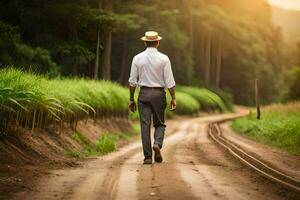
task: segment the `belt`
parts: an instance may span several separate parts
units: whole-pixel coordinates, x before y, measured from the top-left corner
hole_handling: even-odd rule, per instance
[[[162,87],[153,87],[141,86],[141,89],[145,89],[156,90],[163,90],[166,88]]]

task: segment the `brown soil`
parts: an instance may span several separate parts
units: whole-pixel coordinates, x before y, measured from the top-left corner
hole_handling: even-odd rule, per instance
[[[163,163],[155,163],[151,165],[142,165],[143,158],[141,144],[139,140],[121,148],[117,151],[108,155],[91,158],[80,166],[74,168],[53,170],[48,174],[39,179],[31,190],[24,190],[16,194],[13,199],[122,199],[213,199],[270,199],[274,200],[291,199],[299,199],[299,196],[264,178],[239,162],[225,151],[212,142],[207,133],[207,126],[209,122],[217,120],[228,119],[241,114],[240,110],[238,114],[232,114],[216,115],[191,119],[182,119],[170,121],[167,125],[167,130],[166,137],[162,153],[164,159]]]
[[[5,135],[1,135],[0,140],[0,199],[9,199],[14,193],[22,191],[30,191],[34,189],[32,184],[42,176],[47,176],[51,173],[48,171],[56,169],[73,168],[80,166],[85,159],[76,159],[67,157],[64,155],[66,150],[77,149],[82,149],[82,146],[71,137],[74,132],[69,126],[66,125],[62,128],[54,128],[42,129],[38,128],[33,131],[20,128],[14,131],[11,131]],[[92,142],[96,140],[102,132],[132,132],[131,126],[131,122],[123,119],[114,118],[114,119],[97,121],[91,120],[80,121],[78,124],[76,129]],[[125,141],[120,141],[120,145],[125,145]]]

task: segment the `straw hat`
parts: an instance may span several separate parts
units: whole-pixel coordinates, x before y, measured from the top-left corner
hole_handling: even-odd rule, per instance
[[[146,33],[145,31],[145,36],[141,38],[141,40],[146,41],[158,41],[162,39],[163,38],[159,36],[157,32],[153,31],[147,31]]]

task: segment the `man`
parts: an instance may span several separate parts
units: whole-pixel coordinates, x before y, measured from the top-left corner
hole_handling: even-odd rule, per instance
[[[160,44],[161,37],[159,36],[157,32],[151,31],[147,31],[142,39],[147,49],[133,58],[129,80],[130,98],[129,108],[133,113],[136,109],[136,104],[134,100],[134,95],[137,84],[140,87],[140,92],[138,98],[138,105],[141,127],[141,133],[144,156],[144,164],[152,164],[152,155],[150,131],[151,127],[151,115],[153,119],[153,124],[155,128],[153,149],[155,154],[154,159],[157,162],[162,162],[162,158],[160,150],[163,144],[165,127],[164,121],[166,105],[166,94],[164,89],[167,87],[172,98],[171,103],[171,111],[176,110],[175,84],[170,61],[168,57],[157,50]]]

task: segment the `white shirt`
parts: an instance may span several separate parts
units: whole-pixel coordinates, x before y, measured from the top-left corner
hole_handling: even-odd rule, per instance
[[[134,87],[135,85],[150,87],[164,87],[171,88],[175,86],[175,81],[173,75],[169,58],[165,55],[159,52],[156,48],[152,47],[148,47],[144,52],[142,52],[134,57],[132,63],[130,76],[129,81],[129,85]]]

